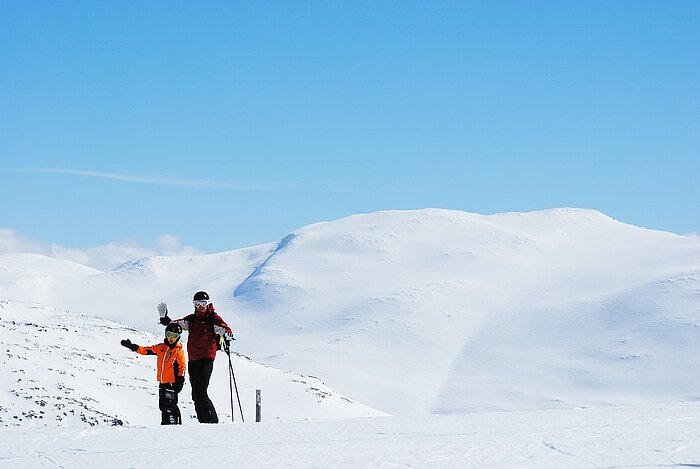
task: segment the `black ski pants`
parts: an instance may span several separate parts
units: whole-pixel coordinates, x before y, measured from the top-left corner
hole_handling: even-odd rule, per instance
[[[161,383],[159,386],[159,407],[162,416],[161,425],[181,424],[181,414],[178,405],[178,393],[175,389],[175,385],[172,383]]]
[[[210,379],[213,369],[213,359],[203,359],[188,362],[188,369],[193,400],[197,417],[200,423],[218,423],[218,417],[215,408],[208,395],[207,391]]]

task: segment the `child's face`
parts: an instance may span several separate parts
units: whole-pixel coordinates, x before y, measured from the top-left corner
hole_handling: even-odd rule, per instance
[[[168,332],[165,337],[167,342],[171,344],[175,343],[179,338],[179,335],[177,334],[172,333]]]

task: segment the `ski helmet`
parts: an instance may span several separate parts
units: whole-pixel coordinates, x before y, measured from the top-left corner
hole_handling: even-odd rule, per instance
[[[193,301],[200,301],[204,300],[209,301],[210,298],[207,292],[203,291],[199,291],[194,294]]]
[[[182,332],[182,327],[178,324],[174,322],[170,322],[166,327],[165,330],[166,334],[168,332],[173,332],[179,334],[183,333]]]

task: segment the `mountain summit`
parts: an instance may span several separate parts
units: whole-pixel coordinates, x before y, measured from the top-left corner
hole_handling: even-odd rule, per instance
[[[236,332],[238,350],[258,362],[280,369],[315,375],[333,389],[372,408],[399,415],[497,410],[566,408],[695,399],[700,385],[698,361],[700,342],[700,238],[650,230],[625,224],[594,210],[564,209],[485,215],[450,210],[380,211],[302,227],[277,242],[228,252],[198,256],[148,258],[128,263],[111,272],[43,273],[28,267],[12,278],[2,277],[0,297],[40,303],[113,320],[157,333],[155,304],[167,300],[174,318],[189,313],[191,292],[206,288],[220,312]],[[0,256],[0,268],[10,262],[6,256]]]

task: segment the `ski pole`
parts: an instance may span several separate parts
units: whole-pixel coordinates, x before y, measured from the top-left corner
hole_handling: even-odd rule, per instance
[[[235,416],[234,407],[233,395],[232,378],[232,372],[230,352],[230,345],[228,340],[224,339],[223,344],[224,346],[224,350],[228,357],[229,363],[229,382],[230,394],[231,414],[232,422],[236,423],[235,422],[234,414]]]
[[[235,422],[234,413],[235,415],[234,409],[233,394],[231,374],[232,372],[230,365],[229,368],[229,380],[230,394],[231,412],[232,422]],[[230,360],[230,354],[229,356],[229,362]]]
[[[231,374],[232,377],[238,403],[239,410],[241,417],[242,422],[244,422],[244,420],[240,398],[239,393],[237,387],[235,375],[233,368],[232,362],[230,362]]]
[[[238,403],[239,410],[241,417],[242,422],[245,422],[242,410],[242,406],[240,401],[240,397],[237,386],[234,369],[233,368],[232,361],[230,353],[230,341],[224,341],[226,352],[228,356],[229,360],[230,389],[231,388],[231,381],[232,381],[235,391]],[[233,421],[234,410],[233,397],[233,393],[231,389],[230,390],[231,398],[232,420]]]

